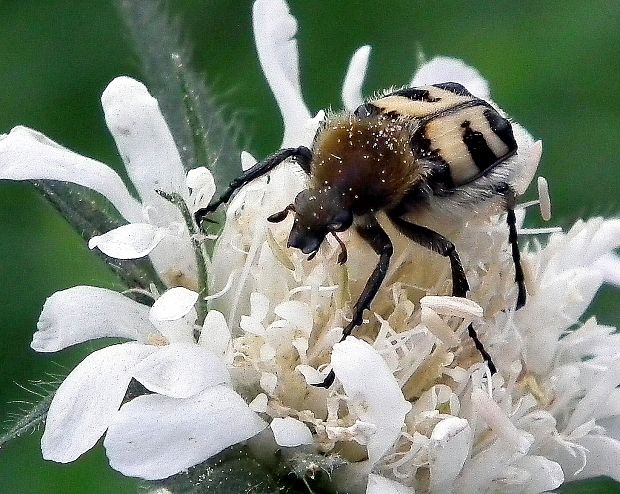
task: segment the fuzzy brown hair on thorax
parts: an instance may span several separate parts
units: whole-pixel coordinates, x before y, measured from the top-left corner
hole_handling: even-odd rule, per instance
[[[312,164],[312,180],[311,187],[318,190],[324,187],[333,187],[340,191],[346,203],[355,214],[365,214],[397,205],[405,195],[419,184],[424,176],[424,171],[412,154],[409,139],[410,132],[405,122],[386,117],[372,118],[360,118],[347,114],[330,118],[318,133],[313,147],[314,153]]]

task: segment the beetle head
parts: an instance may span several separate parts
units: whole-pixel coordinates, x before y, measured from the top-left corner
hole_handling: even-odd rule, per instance
[[[345,206],[342,196],[335,188],[325,187],[317,190],[313,189],[302,190],[296,197],[294,204],[290,205],[284,210],[269,217],[269,221],[274,222],[283,221],[289,211],[295,211],[295,217],[288,240],[287,246],[297,248],[305,254],[310,254],[309,259],[314,257],[327,234],[344,231],[351,226],[353,219],[352,212]]]

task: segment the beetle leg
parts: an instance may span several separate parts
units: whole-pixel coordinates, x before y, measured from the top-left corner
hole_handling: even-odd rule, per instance
[[[392,242],[387,234],[381,227],[375,218],[373,217],[368,223],[361,225],[356,228],[361,237],[368,242],[379,257],[379,261],[367,282],[358,300],[353,307],[353,315],[352,319],[343,330],[343,334],[341,341],[351,334],[355,327],[361,325],[363,321],[363,311],[369,307],[386,275],[393,250]],[[315,387],[321,387],[328,388],[334,382],[335,375],[332,369],[326,378],[322,383],[314,384]]]
[[[226,190],[222,193],[218,199],[212,201],[207,207],[199,209],[194,216],[196,223],[200,226],[206,215],[214,211],[222,204],[227,202],[236,190],[257,178],[269,172],[278,165],[289,158],[294,158],[303,170],[309,174],[312,155],[311,150],[304,146],[296,148],[286,148],[281,150],[262,161],[257,163],[238,177],[231,181]]]
[[[510,188],[506,194],[507,223],[509,228],[509,242],[511,245],[512,256],[515,267],[515,281],[518,287],[518,293],[516,305],[517,310],[524,306],[526,301],[526,289],[523,270],[521,263],[520,252],[518,246],[518,242],[516,224],[516,217],[514,212],[515,196],[514,192]]]
[[[418,244],[444,256],[449,258],[452,272],[453,291],[453,296],[464,297],[469,289],[469,286],[459,256],[453,243],[438,233],[425,227],[413,224],[395,215],[389,215],[391,220],[400,232]],[[474,343],[476,348],[487,363],[492,374],[496,373],[496,368],[490,356],[479,339],[475,330],[471,323],[468,328],[468,333]]]

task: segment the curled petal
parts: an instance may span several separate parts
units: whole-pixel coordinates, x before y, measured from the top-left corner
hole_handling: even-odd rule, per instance
[[[405,400],[399,385],[383,359],[374,348],[367,343],[354,337],[349,336],[345,341],[334,345],[332,356],[332,366],[336,376],[342,384],[346,394],[352,402],[359,404],[358,418],[364,422],[368,422],[376,426],[377,430],[369,439],[367,445],[370,464],[374,465],[392,446],[399,436],[403,425],[405,416],[411,408],[411,404]]]
[[[71,462],[93,446],[107,429],[122,402],[131,378],[131,370],[138,362],[157,349],[155,347],[132,343],[108,347],[90,354],[70,373],[57,390],[47,414],[45,429],[41,442],[42,453],[45,459],[63,463]]]
[[[68,150],[40,133],[25,127],[15,127],[9,134],[0,136],[0,180],[54,180],[74,183],[91,189],[105,196],[118,210],[127,221],[140,221],[142,217],[142,206],[133,198],[117,173],[106,165]]]
[[[168,345],[149,356],[137,365],[133,372],[133,376],[148,389],[154,392],[174,398],[188,398],[197,394],[209,387],[229,383],[230,377],[224,362],[208,350],[194,344],[181,344]]]
[[[248,406],[241,397],[226,385],[219,385],[208,389],[197,395],[187,399],[176,399],[156,394],[140,396],[126,404],[120,409],[106,435],[104,443],[111,466],[125,475],[152,480],[166,478],[203,461],[232,445],[254,436],[267,426]]]
[[[198,299],[199,294],[193,291],[183,287],[175,287],[164,292],[155,302],[151,308],[149,317],[151,321],[174,321],[180,319],[189,313],[193,308]]]
[[[293,447],[305,444],[312,444],[313,440],[311,431],[304,423],[291,417],[284,418],[274,418],[270,425],[273,432],[276,443],[280,446],[287,447]]]
[[[366,73],[371,47],[367,45],[359,48],[354,54],[349,64],[343,85],[342,94],[343,103],[345,108],[350,111],[354,110],[363,103],[362,88]]]
[[[411,86],[421,86],[446,82],[454,82],[459,83],[466,87],[472,94],[482,99],[486,100],[490,100],[490,90],[487,82],[476,69],[466,64],[462,60],[454,58],[440,56],[435,57],[418,68],[411,82]]]
[[[156,194],[156,190],[179,193],[186,198],[188,194],[185,185],[185,174],[176,145],[159,108],[157,100],[151,96],[143,84],[129,77],[119,77],[112,80],[103,93],[101,100],[107,125],[114,138],[129,175],[139,194],[145,204],[154,206],[162,215],[162,224],[180,220],[180,214],[177,208]]]
[[[118,259],[135,259],[143,257],[151,253],[167,234],[167,230],[145,223],[131,223],[112,230],[102,235],[95,236],[90,239],[88,245],[90,249],[99,248],[99,250],[108,256]]]
[[[282,147],[298,145],[298,135],[303,129],[306,122],[310,117],[310,113],[303,100],[299,78],[299,69],[297,43],[295,36],[297,31],[297,23],[294,17],[290,14],[287,4],[282,0],[257,0],[253,7],[253,26],[256,45],[261,65],[282,114],[284,125],[284,134]]]
[[[117,292],[101,288],[86,286],[79,286],[57,292],[47,299],[43,307],[31,345],[34,350],[41,352],[55,352],[72,345],[93,339],[105,337],[120,337],[146,342],[149,335],[157,333],[155,327],[148,320],[149,307],[134,301]]]

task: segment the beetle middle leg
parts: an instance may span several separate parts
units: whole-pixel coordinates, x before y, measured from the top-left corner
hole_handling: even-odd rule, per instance
[[[459,256],[453,243],[438,233],[425,227],[413,224],[395,215],[389,215],[390,219],[401,233],[420,245],[441,255],[449,258],[452,272],[452,281],[453,285],[452,292],[453,296],[464,297],[469,289],[469,285],[460,260]],[[468,333],[474,343],[476,348],[487,363],[492,374],[496,373],[496,368],[490,356],[479,339],[477,334],[471,323],[468,328]]]
[[[230,199],[234,192],[243,186],[269,172],[282,162],[289,158],[293,158],[300,167],[309,175],[310,173],[310,165],[312,158],[312,152],[306,146],[301,146],[297,148],[286,148],[281,150],[262,161],[257,163],[238,177],[231,181],[226,190],[221,194],[219,198],[211,202],[207,207],[199,209],[195,214],[195,220],[198,225],[202,223],[207,214],[215,211],[221,204],[225,203]]]
[[[367,223],[357,226],[356,230],[365,241],[368,242],[375,252],[379,256],[379,260],[376,266],[368,280],[359,298],[353,307],[353,313],[351,321],[344,327],[341,341],[351,334],[355,327],[361,325],[363,321],[363,311],[371,306],[370,305],[382,283],[388,270],[390,259],[393,253],[393,246],[389,237],[374,217],[370,217]],[[316,384],[314,386],[327,388],[334,382],[335,375],[332,369],[322,383]]]

